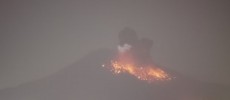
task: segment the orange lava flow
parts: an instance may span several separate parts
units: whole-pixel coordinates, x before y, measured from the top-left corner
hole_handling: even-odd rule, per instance
[[[124,63],[117,61],[111,61],[112,68],[111,71],[112,71],[116,74],[123,73],[128,73],[132,75],[141,80],[143,80],[151,82],[155,80],[171,80],[171,78],[166,72],[159,68],[148,66],[136,66],[135,64],[129,63]]]

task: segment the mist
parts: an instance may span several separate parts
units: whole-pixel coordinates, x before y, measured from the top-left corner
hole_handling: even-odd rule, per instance
[[[57,77],[63,75],[58,73],[64,73],[67,68],[72,68],[68,66],[75,66],[75,63],[81,61],[90,54],[102,49],[116,50],[118,45],[118,33],[125,27],[129,27],[135,30],[140,38],[145,37],[150,38],[153,42],[153,46],[151,52],[153,61],[159,65],[173,70],[181,74],[189,77],[195,80],[213,84],[217,84],[221,86],[230,86],[230,44],[230,27],[230,19],[229,9],[230,2],[222,0],[199,0],[183,1],[177,0],[175,1],[133,0],[77,0],[73,1],[69,0],[62,1],[40,0],[23,0],[19,1],[13,0],[2,0],[0,3],[1,18],[0,43],[1,48],[0,79],[0,89],[19,87],[26,84],[35,83],[53,76]],[[80,71],[82,67],[77,66]],[[94,58],[100,58],[100,55]],[[105,56],[107,54],[101,54]]]

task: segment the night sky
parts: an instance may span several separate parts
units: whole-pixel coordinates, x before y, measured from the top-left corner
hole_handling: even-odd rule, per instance
[[[118,33],[125,27],[129,27],[135,30],[139,37],[147,37],[153,40],[152,56],[155,63],[161,66],[172,69],[182,74],[204,82],[217,84],[225,86],[230,86],[230,22],[230,2],[226,0],[167,0],[169,1],[155,0],[70,0],[0,0],[0,10],[1,14],[0,19],[0,56],[0,89],[18,86],[30,82],[45,78],[58,72],[66,68],[88,54],[97,50],[105,48],[115,50],[118,43]]]

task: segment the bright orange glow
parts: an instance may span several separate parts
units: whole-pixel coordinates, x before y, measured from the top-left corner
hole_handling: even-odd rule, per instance
[[[163,70],[151,63],[151,61],[149,62],[141,62],[142,60],[136,56],[132,50],[128,50],[124,52],[118,52],[118,54],[116,58],[112,60],[111,61],[109,65],[112,72],[116,73],[114,74],[127,73],[134,76],[140,80],[149,81],[147,82],[152,82],[157,80],[161,80],[161,81],[165,80],[169,80],[173,79],[169,76],[170,75]],[[105,67],[105,65],[102,65],[102,67]]]
[[[150,66],[143,66],[145,67],[139,66],[135,66],[135,64],[129,63],[125,63],[117,61],[111,61],[112,68],[111,71],[112,71],[116,74],[123,73],[128,73],[132,75],[141,80],[143,80],[151,82],[155,80],[171,80],[171,79],[168,74],[164,71],[162,69]]]

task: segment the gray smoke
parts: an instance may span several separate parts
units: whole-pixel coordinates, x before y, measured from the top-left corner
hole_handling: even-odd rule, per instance
[[[118,45],[118,49],[119,53],[123,53],[131,49],[133,47],[130,45],[125,43],[124,45]]]

